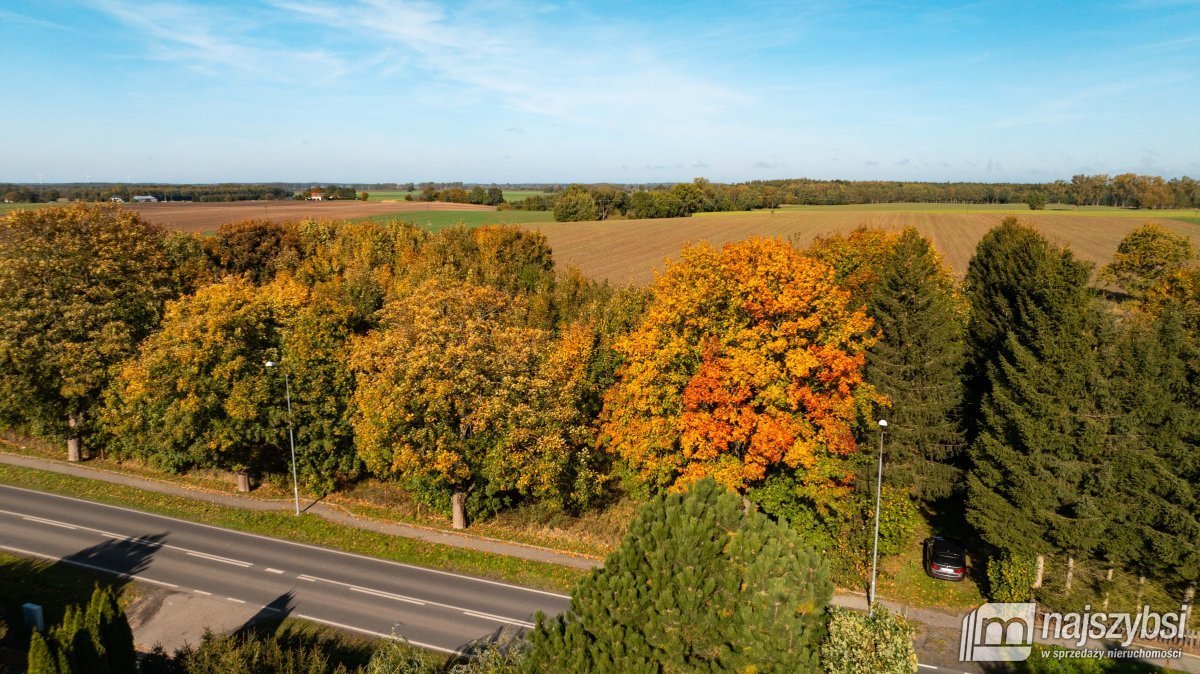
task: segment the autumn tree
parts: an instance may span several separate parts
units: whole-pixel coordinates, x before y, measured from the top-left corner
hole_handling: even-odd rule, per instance
[[[875,285],[879,280],[884,266],[889,260],[897,240],[897,233],[885,230],[859,227],[847,235],[834,235],[818,237],[811,242],[805,250],[806,254],[828,265],[833,269],[835,281],[849,291],[856,306],[865,306],[871,297]]]
[[[1183,268],[1196,256],[1189,238],[1175,234],[1155,223],[1149,223],[1134,230],[1121,241],[1111,262],[1103,271],[1103,276],[1116,284],[1132,296],[1142,299],[1152,290]]]
[[[232,277],[200,289],[196,294],[170,303],[162,328],[143,343],[136,357],[124,363],[107,395],[103,423],[116,453],[136,457],[172,471],[198,466],[244,471],[282,471],[286,463],[288,422],[282,376],[264,367],[266,360],[275,360],[291,377],[300,479],[321,492],[356,471],[347,408],[352,383],[343,356],[346,333],[345,309],[313,298],[307,287],[284,275],[261,289],[242,277]]]
[[[466,497],[486,498],[501,485],[488,485],[484,469],[504,432],[503,419],[511,406],[523,398],[536,370],[539,354],[547,338],[543,331],[523,325],[523,301],[492,288],[434,278],[389,302],[381,312],[379,328],[358,343],[351,358],[357,380],[354,423],[359,454],[372,474],[403,479],[411,486],[425,485],[436,494],[450,492],[455,528],[466,526]]]
[[[859,404],[870,398],[861,380],[865,348],[871,344],[871,320],[862,312],[848,308],[849,294],[835,284],[829,267],[799,253],[784,241],[754,238],[717,249],[705,244],[691,246],[655,280],[652,302],[639,326],[615,345],[624,362],[605,400],[602,432],[609,449],[626,460],[650,489],[682,486],[708,475],[738,493],[763,480],[771,469],[796,470],[805,495],[826,504],[844,492],[850,477],[843,459],[858,450],[852,430]]]
[[[135,212],[110,206],[80,205],[70,207],[15,211],[0,220],[0,421],[29,424],[33,429],[67,436],[69,461],[81,459],[81,438],[89,424],[95,403],[109,380],[109,368],[133,353],[137,343],[159,323],[165,301],[176,292],[162,228],[143,221]]]
[[[824,609],[834,591],[825,561],[785,525],[742,507],[740,499],[707,478],[692,484],[686,492],[660,495],[642,508],[616,552],[573,590],[570,611],[558,617],[539,616],[522,672],[649,672],[666,671],[819,673],[818,648],[825,631]]]
[[[874,319],[880,338],[867,354],[866,378],[887,400],[888,435],[885,478],[888,483],[908,490],[915,498],[932,499],[948,496],[959,485],[959,470],[954,462],[967,445],[960,423],[964,398],[960,375],[965,359],[965,304],[956,293],[955,282],[928,241],[915,230],[908,229],[898,238],[878,273],[868,304],[868,314]]]
[[[219,226],[215,235],[206,241],[209,253],[219,270],[228,274],[246,275],[256,283],[262,283],[273,277],[278,271],[295,268],[300,256],[300,245],[295,225],[288,223],[278,223],[267,220],[248,220],[240,222],[228,223]]]

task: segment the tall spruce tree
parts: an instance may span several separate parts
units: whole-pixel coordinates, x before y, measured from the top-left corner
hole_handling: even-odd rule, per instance
[[[116,594],[111,587],[100,588],[98,585],[94,590],[85,613],[85,624],[97,643],[109,670],[115,674],[137,671],[137,658],[134,639],[126,614],[118,602]]]
[[[1114,362],[1113,381],[1121,408],[1114,429],[1119,442],[1112,458],[1116,487],[1104,509],[1113,516],[1109,532],[1104,537],[1104,554],[1110,562],[1142,575],[1193,586],[1200,575],[1200,465],[1200,415],[1195,406],[1200,397],[1200,342],[1187,326],[1178,304],[1166,305],[1158,316],[1133,316],[1122,333]]]
[[[826,563],[818,554],[802,546],[793,530],[758,513],[743,511],[741,500],[708,479],[695,483],[688,492],[662,495],[645,506],[632,524],[620,548],[608,558],[604,567],[576,586],[568,614],[551,619],[539,618],[524,671],[627,673],[674,671],[734,672],[818,672],[818,648],[825,631],[823,611],[833,591]]]
[[[987,542],[1003,550],[1027,554],[1066,553],[1069,570],[1075,557],[1092,553],[1107,525],[1101,505],[1112,484],[1108,457],[1112,407],[1101,365],[1101,351],[1111,330],[1107,315],[1098,308],[1088,288],[1091,266],[1075,259],[1069,251],[1056,248],[1031,229],[1010,220],[985,236],[969,266],[968,291],[972,304],[971,365],[982,377],[971,457],[973,465],[968,478],[967,518]]]
[[[921,499],[935,499],[951,495],[961,480],[960,469],[953,464],[966,445],[961,425],[963,391],[960,375],[964,362],[964,310],[955,295],[954,282],[928,241],[915,230],[907,228],[893,246],[869,298],[867,310],[881,332],[880,341],[867,353],[866,380],[890,400],[885,480]]]

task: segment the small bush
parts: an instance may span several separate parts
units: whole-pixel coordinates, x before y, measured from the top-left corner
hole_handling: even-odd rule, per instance
[[[829,674],[912,674],[917,671],[917,659],[913,645],[914,629],[903,617],[892,613],[881,605],[876,605],[873,616],[840,607],[831,607],[828,635],[821,648],[821,658],[824,669]]]
[[[988,566],[989,594],[991,600],[998,602],[1028,602],[1032,594],[1032,587],[1036,578],[1036,563],[1033,556],[1006,553],[990,560]]]

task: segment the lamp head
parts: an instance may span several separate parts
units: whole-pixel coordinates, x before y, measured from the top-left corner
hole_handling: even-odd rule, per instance
[[[275,362],[273,361],[267,360],[269,361],[265,361],[264,366],[269,368],[275,366]]]
[[[881,428],[885,428],[888,426],[888,422],[883,419],[878,420],[878,424]]]

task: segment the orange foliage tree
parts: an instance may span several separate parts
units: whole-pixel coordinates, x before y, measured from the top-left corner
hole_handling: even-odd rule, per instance
[[[741,494],[762,480],[773,467],[794,469],[801,490],[816,503],[827,503],[845,492],[853,478],[847,458],[858,449],[852,431],[859,406],[873,401],[874,395],[862,379],[865,349],[872,343],[870,319],[860,310],[850,308],[849,294],[835,283],[832,267],[801,254],[784,241],[756,238],[726,245],[720,251],[704,243],[688,247],[655,281],[652,303],[640,326],[616,344],[625,362],[604,402],[602,437],[609,449],[624,458],[651,489],[680,488],[707,475]]]

